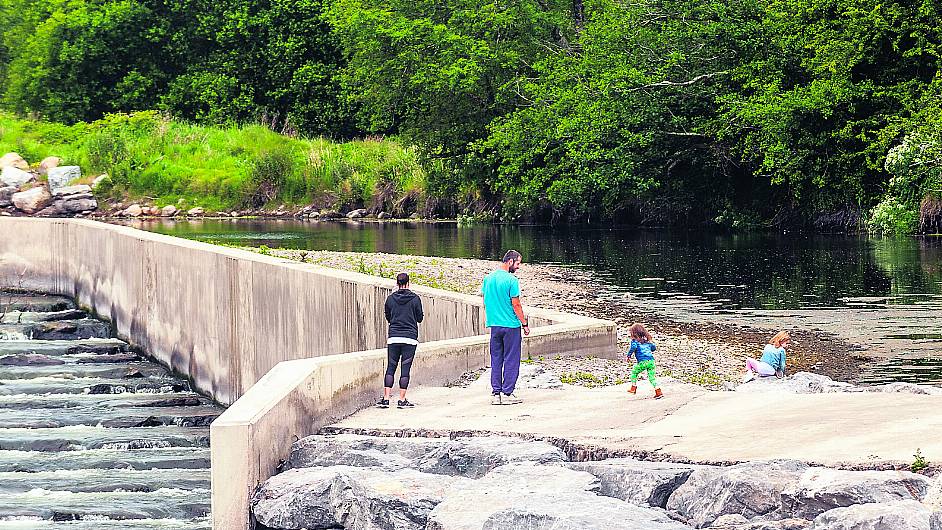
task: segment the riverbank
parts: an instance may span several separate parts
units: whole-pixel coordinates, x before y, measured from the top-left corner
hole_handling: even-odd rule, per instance
[[[619,348],[625,351],[628,346],[627,328],[634,322],[644,322],[653,335],[658,347],[657,363],[660,375],[715,389],[739,382],[746,356],[757,356],[769,337],[776,331],[751,326],[689,322],[667,318],[643,307],[640,300],[612,300],[606,297],[603,283],[591,272],[557,266],[526,264],[517,272],[523,290],[522,299],[525,304],[615,321],[619,327]],[[323,266],[389,278],[402,270],[411,274],[415,283],[468,294],[475,294],[484,275],[493,270],[496,264],[486,260],[396,255],[392,254],[286,250],[264,248],[262,252],[276,256]],[[794,351],[789,353],[788,368],[790,372],[807,371],[822,374],[839,381],[854,381],[860,367],[869,360],[854,353],[855,346],[826,333],[811,330],[793,329]],[[553,363],[552,368],[558,376],[580,386],[607,386],[627,379],[627,367],[622,363],[598,359],[590,361],[568,359]]]
[[[56,187],[74,184],[94,185],[93,193],[101,208],[85,203],[81,209],[45,211],[43,215],[56,216],[80,214],[115,215],[133,205],[148,211],[144,215],[160,215],[167,206],[182,214],[196,208],[209,214],[274,214],[279,211],[295,213],[307,206],[321,210],[345,212],[360,208],[405,217],[417,212],[425,216],[426,204],[427,173],[415,150],[391,138],[371,138],[340,143],[321,138],[288,137],[260,125],[224,127],[199,126],[166,118],[155,112],[110,115],[94,122],[69,125],[18,118],[0,111],[0,168],[4,168],[0,186],[8,194],[48,187],[51,193]],[[61,182],[48,179],[50,165],[70,168]],[[48,204],[10,211],[33,215],[43,210]],[[0,191],[0,208],[10,206],[3,199],[5,193]],[[143,214],[137,209],[132,209],[135,217]]]

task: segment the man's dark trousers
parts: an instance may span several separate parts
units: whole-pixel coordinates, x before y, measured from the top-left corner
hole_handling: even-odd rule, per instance
[[[521,357],[521,327],[514,328],[494,326],[491,327],[490,351],[492,372],[491,376],[492,394],[503,393],[508,396],[513,393],[519,372]]]

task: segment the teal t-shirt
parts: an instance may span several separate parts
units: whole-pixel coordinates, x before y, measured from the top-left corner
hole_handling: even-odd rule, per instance
[[[486,326],[491,327],[496,326],[500,327],[517,328],[521,327],[521,323],[514,312],[511,299],[520,295],[519,281],[517,277],[501,268],[488,274],[484,279],[482,287],[485,308]]]

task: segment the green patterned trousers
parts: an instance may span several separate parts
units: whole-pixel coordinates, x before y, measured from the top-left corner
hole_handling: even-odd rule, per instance
[[[646,361],[641,361],[635,364],[631,372],[631,376],[630,379],[633,386],[637,383],[639,372],[646,371],[647,373],[647,377],[653,388],[658,388],[655,374],[656,368],[653,360],[644,360]]]

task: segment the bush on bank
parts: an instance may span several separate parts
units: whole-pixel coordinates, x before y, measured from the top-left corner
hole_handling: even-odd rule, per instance
[[[407,213],[425,205],[426,174],[414,150],[389,139],[368,139],[339,143],[319,138],[294,138],[278,134],[261,125],[208,127],[165,119],[155,112],[141,112],[132,114],[111,114],[100,120],[69,125],[22,119],[0,113],[0,152],[16,151],[33,164],[47,156],[59,156],[64,163],[82,166],[84,175],[109,174],[108,184],[99,192],[114,198],[149,198],[158,205],[183,203],[218,210],[286,205],[314,204],[319,207],[340,209],[367,207],[399,213]]]

